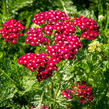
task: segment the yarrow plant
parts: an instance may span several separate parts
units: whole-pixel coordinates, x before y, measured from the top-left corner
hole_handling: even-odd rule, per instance
[[[62,96],[67,99],[71,99],[75,96],[78,96],[80,99],[80,103],[86,104],[84,103],[91,102],[92,104],[93,100],[93,92],[90,86],[85,83],[87,82],[83,81],[81,82],[75,82],[71,88],[70,89],[66,89],[63,93]]]
[[[61,78],[59,75],[62,75],[62,71],[61,74],[57,75],[58,69],[61,71],[62,65],[60,69],[59,68],[60,62],[64,61],[65,60],[72,60],[75,58],[76,54],[81,47],[82,49],[82,43],[81,38],[84,42],[83,38],[86,39],[93,40],[101,33],[99,33],[97,25],[93,19],[84,17],[82,16],[75,18],[69,17],[71,16],[59,10],[49,10],[49,11],[37,13],[32,20],[33,24],[31,26],[26,32],[27,37],[25,39],[25,43],[29,44],[28,50],[32,48],[32,52],[34,48],[36,49],[35,53],[31,52],[24,54],[18,58],[18,64],[20,64],[27,68],[29,70],[35,73],[34,71],[36,71],[36,78],[38,82],[45,80],[44,82],[36,84],[34,84],[34,80],[29,80],[29,82],[32,82],[30,87],[28,89],[28,83],[23,85],[25,85],[23,93],[21,89],[22,95],[21,98],[27,99],[23,95],[30,91],[36,95],[34,98],[32,96],[31,100],[36,100],[37,104],[38,102],[40,104],[36,105],[42,109],[49,109],[55,108],[59,105],[63,107],[65,105],[60,105],[60,101],[55,101],[61,98],[57,99],[58,95],[59,95],[58,91],[61,88],[62,84],[58,84]],[[91,87],[84,81],[80,82],[77,82],[73,83],[72,87],[64,90],[61,97],[62,99],[65,98],[66,103],[68,99],[68,102],[73,100],[73,98],[77,100],[79,99],[79,102],[83,104],[88,103],[93,103],[93,91]],[[17,36],[22,35],[24,35],[20,32],[25,29],[24,28],[20,22],[15,19],[11,19],[2,25],[4,26],[0,31],[1,36],[5,38],[7,42],[16,43],[19,37]],[[89,44],[89,49],[88,47],[89,52],[93,52],[97,51],[100,52],[100,46],[99,42],[95,41],[92,42],[94,43]],[[50,79],[46,80],[46,79],[52,77],[54,74],[52,73],[56,73],[54,75],[59,77],[57,78],[52,78],[56,84],[52,83]],[[75,65],[79,66],[77,65],[84,67],[85,64],[80,62]],[[38,86],[37,91],[31,91],[31,88],[33,88]],[[28,80],[28,76],[27,76],[22,80],[24,81],[28,81]],[[48,104],[48,101],[52,101],[48,105],[48,106],[43,105],[42,103]],[[29,109],[31,109],[36,108],[36,107],[32,105]],[[76,58],[75,63],[77,62],[79,58]],[[40,48],[40,53],[36,53]],[[30,104],[30,100],[26,101],[26,102]],[[69,65],[69,61],[65,66]],[[37,96],[37,94],[41,94],[41,96]],[[75,67],[73,69],[74,71],[77,68]],[[46,98],[45,102],[42,100]],[[21,88],[17,88],[16,84],[15,83],[16,88],[19,89]],[[68,107],[70,107],[69,102]],[[46,86],[42,85],[46,84]],[[56,88],[56,90],[54,89],[52,88]],[[68,71],[72,70],[71,66],[71,70]],[[75,73],[74,76],[75,78]],[[11,75],[10,78],[11,80]],[[66,76],[61,76],[64,77]],[[51,83],[49,84],[50,81]],[[47,96],[45,95],[48,94]]]
[[[1,36],[5,38],[6,42],[10,42],[11,40],[11,43],[16,43],[16,41],[17,41],[19,37],[18,38],[19,35],[22,36],[24,35],[21,33],[20,33],[23,29],[24,31],[24,26],[22,26],[22,25],[19,20],[18,22],[16,19],[11,19],[9,20],[2,25],[4,26],[0,31]]]
[[[30,53],[26,54],[18,59],[18,63],[20,64],[24,64],[26,68],[29,68],[29,70],[33,71],[37,69],[38,69],[37,78],[39,82],[51,76],[52,76],[53,71],[58,69],[59,68],[55,65],[59,62],[65,59],[72,59],[75,57],[76,53],[82,46],[82,44],[79,38],[79,36],[74,34],[77,28],[78,25],[82,32],[81,37],[84,38],[94,40],[97,35],[99,35],[99,33],[97,29],[97,25],[93,19],[84,17],[82,16],[71,20],[70,16],[67,15],[63,12],[59,10],[54,11],[52,10],[48,10],[50,11],[42,12],[41,12],[35,15],[32,21],[37,25],[40,25],[38,26],[34,26],[34,27],[29,29],[26,33],[27,33],[27,38],[25,39],[25,43],[29,42],[31,46],[42,46],[40,47],[46,46],[45,51],[45,53],[40,53],[36,54]]]

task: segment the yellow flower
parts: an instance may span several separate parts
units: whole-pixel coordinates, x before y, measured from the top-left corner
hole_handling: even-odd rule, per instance
[[[98,51],[96,52],[101,52],[100,45],[99,41],[93,41],[92,43],[87,46],[89,46],[88,50],[89,52],[93,52]]]
[[[96,48],[97,51],[100,52],[101,52],[101,49],[100,48]]]

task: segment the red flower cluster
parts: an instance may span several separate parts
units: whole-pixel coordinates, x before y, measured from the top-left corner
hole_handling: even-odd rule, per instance
[[[25,43],[29,42],[31,46],[38,45],[36,46],[41,46],[42,43],[45,44],[49,43],[49,41],[45,36],[44,38],[42,32],[41,34],[42,29],[40,28],[34,29],[36,28],[31,28],[26,32],[27,34],[27,38],[25,39]]]
[[[52,76],[52,72],[53,70],[57,70],[56,62],[57,64],[59,61],[59,59],[52,58],[48,58],[46,54],[44,53],[32,54],[34,53],[28,53],[24,55],[20,57],[19,56],[18,63],[20,64],[24,64],[26,68],[27,68],[32,71],[37,70],[35,69],[39,68],[37,75],[37,78],[39,82],[43,80],[44,79],[48,78],[48,77]]]
[[[37,69],[39,66],[43,67],[45,63],[46,65],[47,61],[47,55],[44,53],[32,54],[34,53],[28,53],[24,55],[20,57],[19,56],[18,63],[20,64],[24,64],[26,68],[29,68],[29,70],[33,71]]]
[[[23,30],[24,30],[24,26],[21,26],[23,25],[19,22],[21,21],[16,21],[16,19],[11,19],[9,20],[2,25],[4,26],[0,31],[1,36],[5,38],[6,42],[10,42],[11,40],[11,43],[16,43],[17,39],[18,41],[18,37],[19,35],[23,35],[23,34],[19,32]]]
[[[42,43],[46,44],[50,42],[49,41],[46,37],[43,37],[44,32],[43,34],[44,31],[47,36],[51,34],[52,32],[52,30],[56,30],[56,33],[55,31],[54,36],[55,36],[57,37],[53,40],[58,41],[59,41],[59,38],[57,40],[58,35],[63,35],[61,36],[65,35],[63,36],[67,35],[66,36],[70,35],[74,35],[73,34],[75,31],[76,30],[71,21],[60,21],[62,22],[57,22],[53,24],[49,24],[44,26],[45,27],[34,29],[36,28],[31,28],[25,33],[27,33],[27,37],[25,41],[25,43],[29,42],[31,46],[38,45],[36,46],[41,46],[41,42]],[[62,39],[62,37],[60,37],[61,41]]]
[[[69,36],[67,35],[73,35],[73,33],[74,33],[76,29],[71,21],[61,21],[59,22],[55,22],[53,26],[53,29],[57,30],[56,33],[59,33]],[[56,34],[56,35],[57,35],[58,34]]]
[[[47,49],[46,50],[48,55],[51,55],[49,56],[54,57],[62,59],[73,59],[75,54],[82,45],[81,44],[79,39],[77,35],[65,36],[67,35],[57,35],[55,40],[58,40],[53,44],[55,45],[51,45],[47,46]]]
[[[77,25],[83,30],[87,29],[92,30],[97,30],[97,24],[94,22],[96,21],[90,18],[88,18],[81,16],[77,18],[75,18],[75,20],[73,22],[74,25]]]
[[[96,21],[90,18],[88,18],[81,16],[77,18],[75,18],[75,20],[73,22],[74,25],[78,25],[80,28],[81,30],[82,28],[83,32],[81,36],[83,38],[94,40],[96,36],[100,34],[98,31],[97,24],[94,22]],[[95,33],[95,34],[94,35],[94,33]]]
[[[43,80],[44,79],[48,78],[48,77],[52,76],[52,74],[53,70],[57,70],[58,69],[56,65],[57,62],[58,64],[59,60],[58,59],[52,58],[48,58],[48,60],[44,67],[40,67],[37,74],[37,78],[39,82]]]
[[[97,36],[95,35],[99,35],[99,32],[97,30],[97,25],[93,19],[89,19],[85,17],[80,17],[76,18],[73,21],[69,20],[69,16],[68,16],[63,12],[58,10],[54,11],[52,10],[48,10],[50,11],[42,12],[41,12],[35,15],[32,21],[37,24],[45,24],[40,26],[42,27],[40,28],[31,28],[25,33],[27,33],[27,37],[25,41],[25,43],[29,42],[31,46],[38,45],[36,46],[41,46],[41,44],[44,44],[48,46],[46,46],[46,50],[47,54],[42,54],[40,53],[35,55],[35,53],[34,55],[31,53],[28,55],[32,58],[22,59],[27,55],[23,55],[25,56],[19,58],[19,62],[20,64],[24,64],[29,70],[33,71],[39,66],[37,77],[38,81],[42,81],[42,80],[47,78],[52,75],[53,70],[57,70],[56,62],[57,63],[64,59],[73,59],[76,53],[82,46],[79,38],[78,35],[74,35],[76,29],[75,25],[78,25],[83,31],[81,37],[93,40]],[[47,45],[50,42],[48,38],[47,38],[43,36],[48,36],[53,32],[55,33],[53,34],[55,37],[52,42],[51,45]],[[51,57],[49,59],[47,56],[47,55]],[[41,56],[44,56],[45,58],[40,57]],[[37,57],[36,55],[38,55],[41,54]],[[36,60],[33,58],[36,57]],[[39,60],[41,61],[36,61]]]
[[[93,100],[93,96],[92,89],[91,90],[90,86],[87,85],[86,82],[82,81],[82,85],[80,82],[75,82],[73,87],[72,85],[72,89],[68,90],[70,89],[66,89],[63,93],[62,96],[64,96],[64,98],[69,99],[73,98],[72,97],[72,95],[75,95],[80,97],[80,103],[86,104],[84,103],[91,102],[92,104]]]
[[[94,40],[97,35],[99,35],[99,32],[96,30],[85,30],[81,35],[82,39],[83,38]]]
[[[50,22],[50,24],[59,20],[62,20],[60,21],[67,19],[68,17],[65,13],[59,10],[53,11],[55,10],[48,10],[50,11],[42,12],[41,12],[35,15],[32,21],[33,21],[33,23],[39,24],[43,24],[48,21],[49,24]]]
[[[46,25],[43,27],[43,29],[45,32],[45,33],[47,36],[51,34],[53,29],[53,25],[48,25],[50,24]]]
[[[48,60],[44,67],[40,67],[37,74],[37,78],[39,82],[43,80],[44,79],[48,78],[48,77],[52,76],[53,69],[54,70],[56,70],[57,72],[58,67],[56,65],[57,62],[58,64],[59,60],[58,58],[48,58]]]

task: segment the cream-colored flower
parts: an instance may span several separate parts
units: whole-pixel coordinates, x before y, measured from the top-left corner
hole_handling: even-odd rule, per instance
[[[99,22],[103,20],[104,18],[104,16],[103,15],[99,15],[98,18],[98,20]]]
[[[93,52],[98,51],[96,52],[101,52],[100,44],[99,41],[93,41],[92,43],[87,46],[89,46],[88,50],[89,52]]]
[[[101,49],[100,48],[96,48],[97,51],[100,52],[101,52]]]

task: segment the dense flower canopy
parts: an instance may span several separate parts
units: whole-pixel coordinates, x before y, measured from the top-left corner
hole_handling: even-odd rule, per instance
[[[42,12],[41,12],[35,15],[32,21],[37,25],[41,25],[33,28],[31,28],[26,32],[27,34],[27,38],[25,39],[25,43],[29,42],[31,46],[39,46],[43,47],[44,44],[46,46],[45,53],[40,53],[36,54],[30,53],[24,55],[18,59],[19,64],[24,64],[26,68],[29,68],[29,70],[33,71],[37,69],[38,69],[37,78],[39,82],[51,76],[52,76],[53,71],[58,69],[59,68],[55,65],[59,62],[65,59],[73,59],[75,56],[78,50],[82,47],[82,42],[80,41],[79,34],[78,36],[75,32],[78,28],[75,27],[78,26],[81,30],[80,36],[87,39],[94,40],[97,35],[99,35],[99,33],[97,29],[97,25],[93,19],[81,16],[72,20],[68,20],[70,19],[70,16],[67,15],[63,12],[59,10],[53,11],[55,10],[48,10],[50,11]]]

